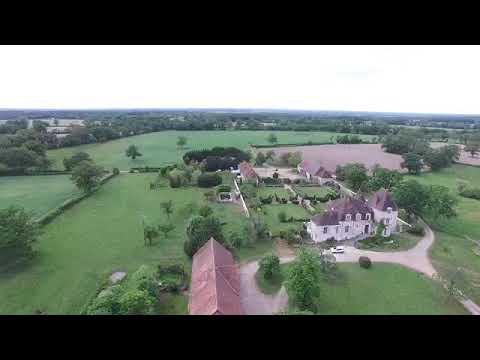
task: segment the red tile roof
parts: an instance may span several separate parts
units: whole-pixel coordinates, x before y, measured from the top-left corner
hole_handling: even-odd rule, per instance
[[[248,179],[257,179],[258,177],[257,173],[255,171],[251,165],[247,162],[243,161],[243,162],[239,164],[239,166],[240,174],[244,177]]]
[[[197,251],[193,258],[191,284],[189,304],[188,308],[191,315],[243,315],[244,313],[240,298],[240,280],[233,257],[230,252],[212,238]]]
[[[313,176],[317,176],[321,178],[332,178],[331,173],[318,163],[312,163],[306,160],[304,160],[299,166],[303,169],[302,174],[304,175],[305,171],[309,173],[309,174]]]

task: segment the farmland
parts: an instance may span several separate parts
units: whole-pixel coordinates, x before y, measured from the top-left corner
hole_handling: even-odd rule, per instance
[[[363,163],[369,169],[378,164],[385,168],[397,170],[402,170],[400,166],[403,160],[401,156],[396,154],[387,153],[383,151],[380,144],[337,144],[333,145],[303,146],[293,148],[289,147],[281,147],[273,149],[277,155],[286,152],[297,151],[301,151],[303,155],[303,159],[320,163],[326,169],[331,172],[335,172],[336,167],[339,165],[343,166],[348,163]]]
[[[462,315],[467,314],[466,310],[456,301],[448,298],[446,291],[437,283],[417,273],[398,265],[376,263],[369,269],[361,269],[358,264],[338,264],[338,273],[331,279],[322,279],[320,286],[320,295],[317,300],[318,314],[325,315],[403,315],[407,314],[412,315]],[[281,269],[286,272],[290,264],[284,264]]]
[[[189,262],[183,251],[186,227],[191,214],[190,209],[192,203],[197,206],[205,205],[204,191],[193,187],[174,189],[167,187],[148,191],[148,185],[155,175],[151,174],[121,174],[106,184],[96,193],[62,214],[44,228],[44,232],[37,244],[38,254],[31,264],[25,268],[2,274],[0,278],[0,314],[33,314],[37,309],[52,314],[78,314],[84,305],[95,293],[98,287],[113,270],[123,269],[130,273],[143,264],[155,266],[161,263],[181,262],[186,264],[188,270]],[[173,200],[174,210],[171,219],[176,228],[166,238],[162,236],[154,240],[153,246],[145,247],[143,241],[142,218],[149,224],[158,224],[167,221],[159,202]],[[246,219],[237,205],[211,203],[215,216],[223,222],[225,234],[235,231],[241,232]],[[252,247],[238,253],[240,258],[258,255],[256,247]],[[165,312],[182,305],[182,298],[172,298],[173,304],[164,304]],[[269,251],[272,244],[268,242],[260,246],[261,251]]]
[[[442,276],[450,277],[460,267],[463,272],[466,280],[460,283],[461,290],[471,297],[475,302],[480,303],[480,257],[473,252],[475,244],[466,237],[476,240],[480,240],[480,201],[458,196],[458,216],[449,220],[444,220],[437,222],[429,221],[435,232],[436,240],[431,250],[432,259],[436,268]],[[480,185],[480,168],[463,165],[453,165],[452,167],[436,172],[425,173],[416,177],[411,177],[425,184],[436,184],[449,187],[455,194],[458,180],[466,181],[472,186]]]
[[[217,146],[232,146],[247,150],[250,144],[268,144],[267,138],[270,133],[269,131],[164,131],[125,138],[98,144],[90,144],[67,148],[57,149],[48,151],[48,157],[55,161],[54,167],[62,169],[63,158],[67,157],[78,151],[86,151],[98,164],[108,168],[117,167],[123,170],[140,166],[157,166],[181,160],[181,156],[187,151],[195,149],[211,148]],[[332,138],[343,134],[331,132],[311,132],[275,131],[279,143],[329,142]],[[137,145],[143,156],[132,160],[125,156],[125,149],[132,144]],[[176,149],[177,136],[184,136],[188,139],[186,147],[182,149]],[[360,137],[368,139],[372,136],[363,135]]]
[[[4,208],[11,205],[24,207],[24,208],[33,212],[35,217],[39,216],[58,205],[79,192],[71,180],[69,175],[50,175],[48,176],[22,176],[0,177],[0,208]]]

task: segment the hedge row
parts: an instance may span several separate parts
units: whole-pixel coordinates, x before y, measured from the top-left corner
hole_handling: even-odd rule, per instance
[[[49,170],[35,171],[19,168],[21,169],[1,169],[0,172],[0,176],[31,176],[52,175],[60,175],[71,174],[71,171],[61,170]]]
[[[70,198],[63,202],[62,204],[46,213],[39,218],[35,220],[38,223],[43,226],[49,223],[54,219],[61,214],[66,210],[72,207],[79,202],[93,194],[96,190],[89,193],[84,193],[80,195]],[[100,180],[101,186],[118,174],[113,173],[109,173],[109,174]]]
[[[293,143],[275,144],[271,144],[263,145],[265,144],[259,145],[255,144],[251,144],[251,147],[256,148],[266,148],[285,147],[296,147],[300,146],[319,145],[328,145],[335,144],[332,142],[306,142],[304,143]]]
[[[154,173],[158,172],[163,168],[159,167],[151,167],[145,166],[147,167],[136,167],[130,168],[130,173],[136,172],[143,173]]]

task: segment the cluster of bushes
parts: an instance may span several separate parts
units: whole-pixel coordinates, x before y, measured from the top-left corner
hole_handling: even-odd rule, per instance
[[[345,135],[343,136],[337,136],[336,138],[336,142],[339,144],[360,144],[365,142],[357,135]]]
[[[134,172],[141,173],[156,173],[160,171],[161,171],[162,168],[160,167],[152,167],[146,166],[144,167],[134,167],[130,168],[130,173],[136,173]]]
[[[197,183],[199,187],[207,188],[209,187],[213,187],[221,184],[222,182],[222,177],[217,173],[202,173],[202,174],[198,176]]]
[[[425,234],[425,228],[418,222],[416,222],[416,223],[411,226],[413,227],[407,227],[407,232],[418,236],[424,236]]]
[[[188,277],[183,266],[179,264],[175,264],[171,265],[159,265],[157,271],[159,283],[159,290],[162,291],[176,292],[185,290],[188,286]]]
[[[282,147],[296,147],[300,146],[319,145],[324,145],[333,144],[333,142],[317,142],[307,141],[309,142],[299,143],[287,143],[279,144],[281,143],[273,144],[266,144],[268,145],[262,144],[251,144],[251,147],[256,148],[261,148]]]
[[[278,178],[270,177],[266,177],[261,179],[264,184],[269,185],[277,185],[282,184],[282,180]]]
[[[337,191],[329,191],[325,195],[321,196],[317,195],[310,196],[312,195],[305,195],[301,194],[302,198],[308,200],[310,200],[314,205],[318,202],[320,202],[324,203],[328,201],[337,199],[341,196],[340,195]]]
[[[52,175],[59,175],[70,174],[70,171],[62,170],[43,170],[24,168],[4,168],[0,166],[0,176],[29,176]]]
[[[470,198],[478,200],[480,200],[480,188],[476,187],[472,187],[470,188],[466,188],[460,191],[459,190],[459,195],[463,197]]]
[[[282,211],[278,213],[278,218],[281,223],[296,222],[305,222],[310,220],[311,219],[297,218],[292,217],[294,216],[287,217],[287,215],[285,211]]]
[[[231,168],[237,168],[238,164],[243,161],[250,161],[250,154],[234,147],[215,147],[211,149],[197,150],[190,151],[184,154],[183,159],[185,164],[196,163],[203,163],[206,171],[227,170]]]

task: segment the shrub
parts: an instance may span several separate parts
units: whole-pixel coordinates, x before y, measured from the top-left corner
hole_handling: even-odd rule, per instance
[[[372,263],[369,257],[364,256],[360,256],[359,259],[359,263],[360,267],[367,269],[371,267]]]
[[[213,187],[221,184],[222,182],[222,178],[219,174],[215,173],[204,173],[200,175],[199,174],[197,182],[199,187],[207,188],[209,187]]]
[[[226,193],[231,192],[231,186],[229,185],[224,184],[219,186],[218,186],[217,190],[217,194],[222,193]]]
[[[263,275],[266,279],[270,279],[280,273],[280,262],[278,257],[272,254],[270,254],[265,256],[260,260],[259,265],[259,269],[263,274]]]
[[[207,217],[194,217],[190,222],[186,230],[188,239],[184,242],[184,251],[189,257],[193,257],[197,250],[202,246],[212,237],[220,243],[224,243],[224,239],[222,231],[222,226],[219,220],[211,216]]]
[[[287,220],[287,216],[285,211],[280,211],[282,212],[279,212],[277,216],[278,216],[278,218],[281,223],[285,223]]]
[[[479,200],[480,200],[480,188],[466,188],[459,192],[459,194],[460,196],[474,199]]]
[[[112,171],[114,175],[119,175],[120,172],[118,168],[113,168],[113,171]]]
[[[407,232],[412,234],[420,236],[424,236],[425,234],[425,230],[423,226],[419,223],[418,222],[416,223],[410,227],[407,228]]]
[[[210,206],[206,205],[203,205],[199,210],[199,215],[203,217],[206,217],[211,215],[212,213],[213,215],[213,210]]]

